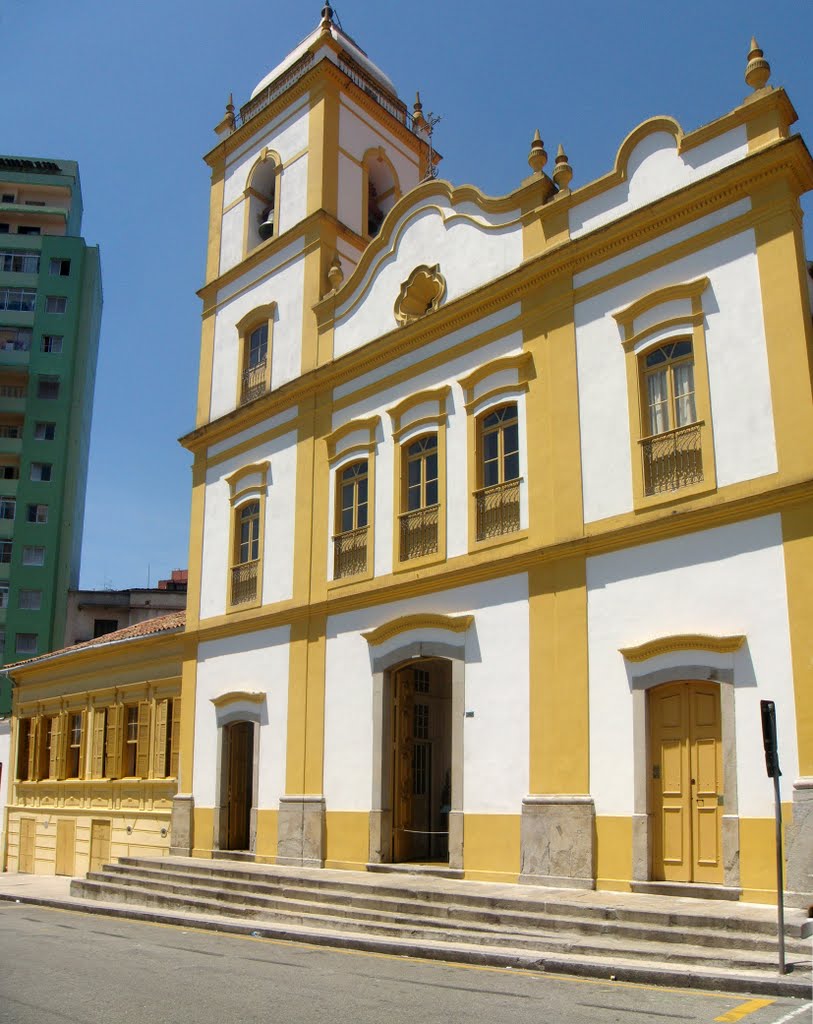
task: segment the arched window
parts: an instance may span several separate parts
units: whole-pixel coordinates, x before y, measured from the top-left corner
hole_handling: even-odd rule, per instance
[[[438,435],[432,432],[402,447],[402,510],[399,518],[400,560],[404,561],[435,553],[438,549],[439,504]]]
[[[364,173],[363,218],[363,228],[371,239],[377,235],[386,214],[400,196],[400,189],[394,167],[383,149],[380,148],[366,152],[363,162]]]
[[[259,245],[278,234],[278,185],[280,165],[277,159],[269,153],[265,153],[252,172],[246,192],[247,215],[246,222],[246,252],[250,252]]]
[[[649,495],[672,491],[703,480],[702,442],[696,403],[693,345],[690,339],[679,339],[649,350],[640,356],[642,391],[642,447],[645,493]]]
[[[367,571],[367,542],[369,501],[368,478],[369,471],[368,460],[364,459],[349,464],[337,471],[336,518],[336,535],[334,539],[334,578],[357,575]]]
[[[269,390],[271,383],[271,358],[273,325],[276,312],[276,303],[271,303],[254,309],[236,325],[239,338],[238,373],[238,404],[243,405],[261,396]]]
[[[476,495],[476,539],[480,540],[516,531],[520,528],[519,441],[517,403],[510,403],[485,412],[478,421],[479,456],[478,461],[479,486]]]

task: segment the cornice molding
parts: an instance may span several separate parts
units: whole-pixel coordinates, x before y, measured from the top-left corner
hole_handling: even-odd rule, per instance
[[[746,640],[745,635],[728,635],[722,636],[698,634],[680,634],[657,638],[637,646],[619,649],[619,653],[629,662],[638,663],[666,654],[691,650],[699,650],[720,654],[734,653],[742,648]]]
[[[398,635],[406,632],[420,630],[442,630],[458,634],[465,633],[474,621],[474,615],[453,616],[431,613],[420,613],[399,617],[368,632],[362,633],[363,637],[371,647],[380,645]]]
[[[267,694],[263,691],[231,691],[222,694],[210,699],[211,703],[218,708],[239,702],[244,702],[256,704],[261,704],[265,702]]]

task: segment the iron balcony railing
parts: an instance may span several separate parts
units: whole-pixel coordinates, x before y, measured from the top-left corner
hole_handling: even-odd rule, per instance
[[[264,360],[245,370],[242,375],[241,398],[241,404],[245,404],[266,393],[267,388],[266,375],[266,360]]]
[[[237,605],[247,603],[256,600],[258,591],[259,560],[255,560],[232,567],[231,586],[231,605]]]
[[[369,75],[346,53],[342,52],[339,56],[338,64],[341,70],[363,91],[380,105],[384,109],[411,131],[415,132],[412,115],[408,112],[406,106],[395,96],[383,87]]]
[[[24,398],[27,390],[23,387],[14,385],[8,385],[0,384],[0,397],[15,398]]]
[[[520,527],[520,477],[503,483],[480,489],[474,493],[476,505],[476,531],[477,541],[518,531]]]
[[[418,509],[399,514],[400,529],[400,560],[405,561],[438,552],[439,504],[429,507]]]
[[[676,490],[703,481],[703,471],[701,441],[701,422],[641,440],[645,491],[646,495],[653,495]]]
[[[357,575],[367,572],[367,546],[368,526],[340,534],[334,536],[334,578],[343,578]]]

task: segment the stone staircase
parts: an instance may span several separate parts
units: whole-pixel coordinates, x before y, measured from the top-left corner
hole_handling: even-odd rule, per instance
[[[769,908],[696,900],[479,883],[410,875],[345,872],[168,857],[163,859],[125,858],[72,883],[71,896],[222,921],[239,921],[253,932],[326,944],[521,967],[640,980],[688,974],[696,987],[732,987],[753,992],[775,992],[777,949],[775,913]],[[791,910],[787,917],[786,958],[793,968],[801,996],[810,983],[811,943],[801,938],[805,915]]]

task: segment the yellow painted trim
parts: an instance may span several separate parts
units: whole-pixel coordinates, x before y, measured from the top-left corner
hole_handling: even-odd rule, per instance
[[[620,649],[619,652],[628,662],[639,663],[664,654],[690,650],[700,650],[721,654],[733,653],[741,649],[746,640],[744,635],[719,636],[698,634],[681,634],[661,637],[633,647]]]
[[[261,704],[265,702],[267,695],[264,691],[231,691],[210,699],[210,702],[216,707],[221,707],[241,701],[250,703]]]
[[[252,492],[267,486],[267,475],[270,468],[270,462],[266,460],[261,462],[250,464],[239,468],[225,478],[229,486],[232,504],[247,492]],[[259,484],[251,484],[243,488],[239,487],[240,481],[249,476],[258,474],[261,479]]]
[[[233,459],[238,456],[262,447],[266,447],[268,443],[290,433],[297,433],[302,424],[302,417],[297,415],[272,428],[256,435],[216,454],[209,455],[205,464],[207,469],[213,468],[222,463]]]
[[[805,777],[813,776],[813,628],[813,539],[813,500],[782,511],[782,529],[794,693],[796,734],[800,776]]]
[[[226,579],[226,607],[228,611],[242,611],[262,606],[263,594],[264,551],[266,536],[266,518],[267,478],[271,463],[267,460],[240,468],[226,478],[230,489],[230,510],[229,558]],[[255,499],[259,502],[259,532],[256,597],[252,600],[236,603],[232,603],[232,571],[238,566],[239,542],[238,522],[240,511],[247,501]],[[240,485],[247,476],[260,474],[260,483]]]
[[[515,883],[518,879],[520,868],[520,848],[521,816],[517,814],[476,814],[466,813],[463,817],[464,878]]]
[[[272,368],[274,324],[277,307],[276,301],[258,307],[248,313],[235,325],[238,335],[238,368],[236,384],[236,407],[244,404],[242,398],[242,382],[244,373],[248,366],[250,339],[252,332],[265,324],[267,328],[267,343],[266,366],[264,382],[266,392],[270,390],[272,385]]]
[[[220,160],[212,169],[210,192],[209,225],[207,243],[206,276],[207,282],[217,278],[220,270],[220,260],[222,231],[223,203],[225,187],[225,164]]]
[[[524,351],[517,354],[494,359],[480,366],[464,377],[459,379],[458,383],[464,391],[467,406],[475,402],[474,392],[478,383],[496,374],[514,369],[518,370],[516,384],[508,384],[494,391],[517,387],[528,382],[533,377],[533,357],[530,351]],[[477,402],[489,396],[485,394],[476,399]]]
[[[396,573],[445,561],[447,552],[447,436],[445,402],[451,387],[435,389],[431,401],[438,400],[439,410],[437,415],[422,417],[393,432],[394,449],[393,460],[393,527],[392,570]],[[400,518],[405,512],[406,497],[405,446],[430,433],[437,433],[438,491],[438,543],[436,552],[415,558],[402,560],[400,546]],[[389,412],[394,422],[400,422],[405,412],[414,407],[417,403],[406,405],[402,402],[398,413]],[[424,397],[431,392],[423,392]]]
[[[325,437],[328,453],[328,461],[332,464],[338,459],[343,458],[358,449],[368,451],[376,444],[376,434],[382,418],[378,415],[361,419],[351,420],[337,428]],[[340,442],[349,435],[356,432],[368,434],[368,440],[364,442],[363,446],[353,445],[345,449],[340,448]]]
[[[643,296],[628,306],[612,315],[624,332],[627,343],[632,341],[635,320],[650,310],[672,301],[688,300],[693,301],[701,297],[709,285],[709,277],[703,277],[692,281],[668,286],[658,289]]]
[[[452,389],[448,384],[443,386],[427,389],[411,394],[388,409],[387,414],[391,417],[394,436],[401,432],[403,420],[407,412],[416,406],[432,402],[438,402],[438,416],[445,416],[445,403]],[[414,423],[408,423],[403,429],[412,429]]]
[[[419,613],[399,617],[372,630],[361,634],[370,646],[377,646],[402,633],[413,630],[442,630],[458,634],[466,632],[474,620],[474,615],[461,615],[457,616],[429,613]]]

